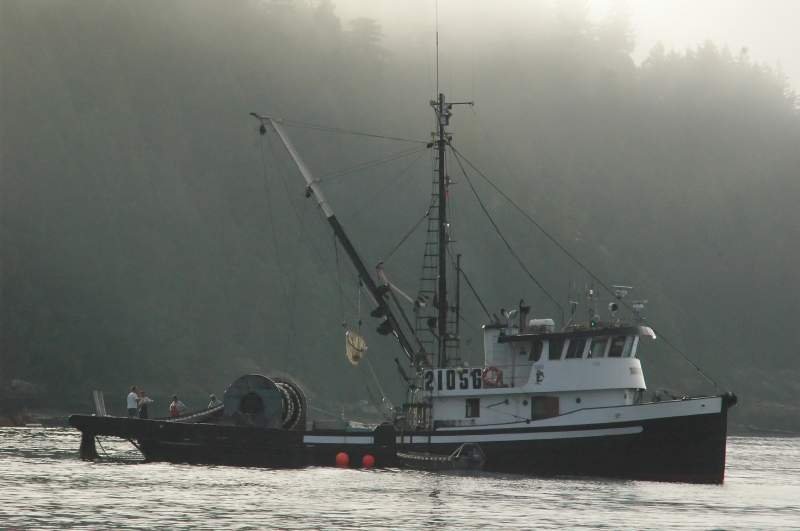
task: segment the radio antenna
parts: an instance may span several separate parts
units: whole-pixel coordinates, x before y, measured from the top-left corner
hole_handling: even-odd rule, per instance
[[[438,97],[439,91],[439,43],[438,20],[438,0],[436,0],[435,3],[435,75],[436,91],[435,93]]]

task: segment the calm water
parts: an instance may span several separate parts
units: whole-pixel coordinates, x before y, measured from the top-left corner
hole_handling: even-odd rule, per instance
[[[68,429],[0,428],[0,527],[67,528],[165,528],[398,529],[446,528],[458,529],[497,528],[722,529],[800,529],[800,438],[733,438],[729,440],[727,481],[724,487],[585,479],[542,479],[483,473],[439,474],[391,470],[345,470],[322,468],[286,471],[260,469],[135,463],[138,453],[127,443],[104,439],[102,443],[112,460],[90,464],[77,459],[79,435]]]

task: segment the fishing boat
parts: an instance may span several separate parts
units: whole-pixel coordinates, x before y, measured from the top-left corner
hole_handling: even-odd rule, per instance
[[[270,466],[334,465],[346,462],[431,469],[457,468],[459,463],[479,463],[482,470],[547,476],[591,476],[716,484],[724,481],[728,409],[737,402],[733,393],[654,400],[649,398],[639,353],[648,341],[656,340],[656,330],[643,319],[644,301],[628,301],[632,286],[608,286],[586,269],[611,300],[605,305],[595,286],[586,289],[585,319],[573,300],[571,317],[558,324],[553,317],[535,316],[523,301],[488,317],[482,328],[483,363],[468,364],[461,345],[460,282],[465,279],[460,256],[454,249],[448,215],[451,157],[467,180],[466,167],[479,170],[453,146],[449,125],[455,107],[472,102],[449,102],[443,93],[430,102],[437,127],[427,147],[434,153],[433,189],[427,214],[428,226],[419,292],[412,298],[390,281],[382,263],[372,270],[366,265],[280,119],[254,113],[261,134],[277,136],[304,181],[305,195],[316,202],[371,299],[380,335],[392,336],[407,359],[407,369],[397,363],[407,387],[407,399],[387,423],[370,427],[350,425],[327,427],[305,422],[306,398],[297,384],[249,374],[234,382],[225,393],[223,407],[185,418],[148,420],[75,415],[69,421],[84,433],[81,455],[95,458],[94,437],[113,434],[134,441],[148,460]],[[357,364],[365,349],[364,339],[354,329],[346,332],[349,361]]]
[[[394,420],[398,452],[450,455],[466,443],[478,444],[484,456],[484,470],[542,475],[580,475],[720,484],[724,479],[728,409],[737,402],[732,393],[654,401],[645,399],[647,389],[638,350],[646,341],[656,340],[656,331],[643,320],[644,300],[627,302],[632,286],[606,286],[594,275],[611,297],[602,317],[598,305],[601,296],[593,286],[586,291],[586,319],[579,319],[574,302],[572,317],[559,327],[553,318],[530,316],[530,308],[521,299],[516,308],[502,311],[483,326],[483,363],[475,366],[464,363],[460,343],[460,256],[452,250],[451,227],[447,216],[448,188],[452,182],[446,161],[450,153],[465,180],[469,179],[465,166],[478,169],[454,147],[449,126],[454,107],[472,102],[449,102],[443,93],[430,103],[436,117],[433,147],[436,161],[420,289],[409,312],[403,308],[403,293],[388,278],[380,263],[372,276],[327,201],[322,190],[278,120],[258,115],[264,135],[267,126],[278,136],[306,182],[306,195],[314,197],[375,303],[373,315],[383,320],[377,330],[395,337],[414,372],[408,380],[408,400]],[[448,289],[454,276],[456,292],[452,298]]]

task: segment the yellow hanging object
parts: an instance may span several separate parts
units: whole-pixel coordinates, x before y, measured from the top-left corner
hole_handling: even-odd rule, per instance
[[[350,330],[346,330],[346,356],[348,360],[352,365],[357,366],[365,354],[367,347],[365,340],[358,334]]]

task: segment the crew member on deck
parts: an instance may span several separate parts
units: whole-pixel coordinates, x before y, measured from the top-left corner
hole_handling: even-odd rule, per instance
[[[153,399],[149,398],[144,390],[139,390],[139,398],[138,402],[139,406],[139,418],[148,419],[148,404],[153,403]]]
[[[127,407],[128,417],[136,417],[138,408],[138,397],[136,385],[132,386],[128,395],[127,396]]]
[[[211,393],[209,397],[210,401],[208,405],[208,409],[210,409],[218,406],[222,404],[222,402],[217,398],[215,394]]]
[[[178,399],[177,395],[174,395],[169,407],[170,417],[177,417],[181,415],[187,409],[184,403]]]

